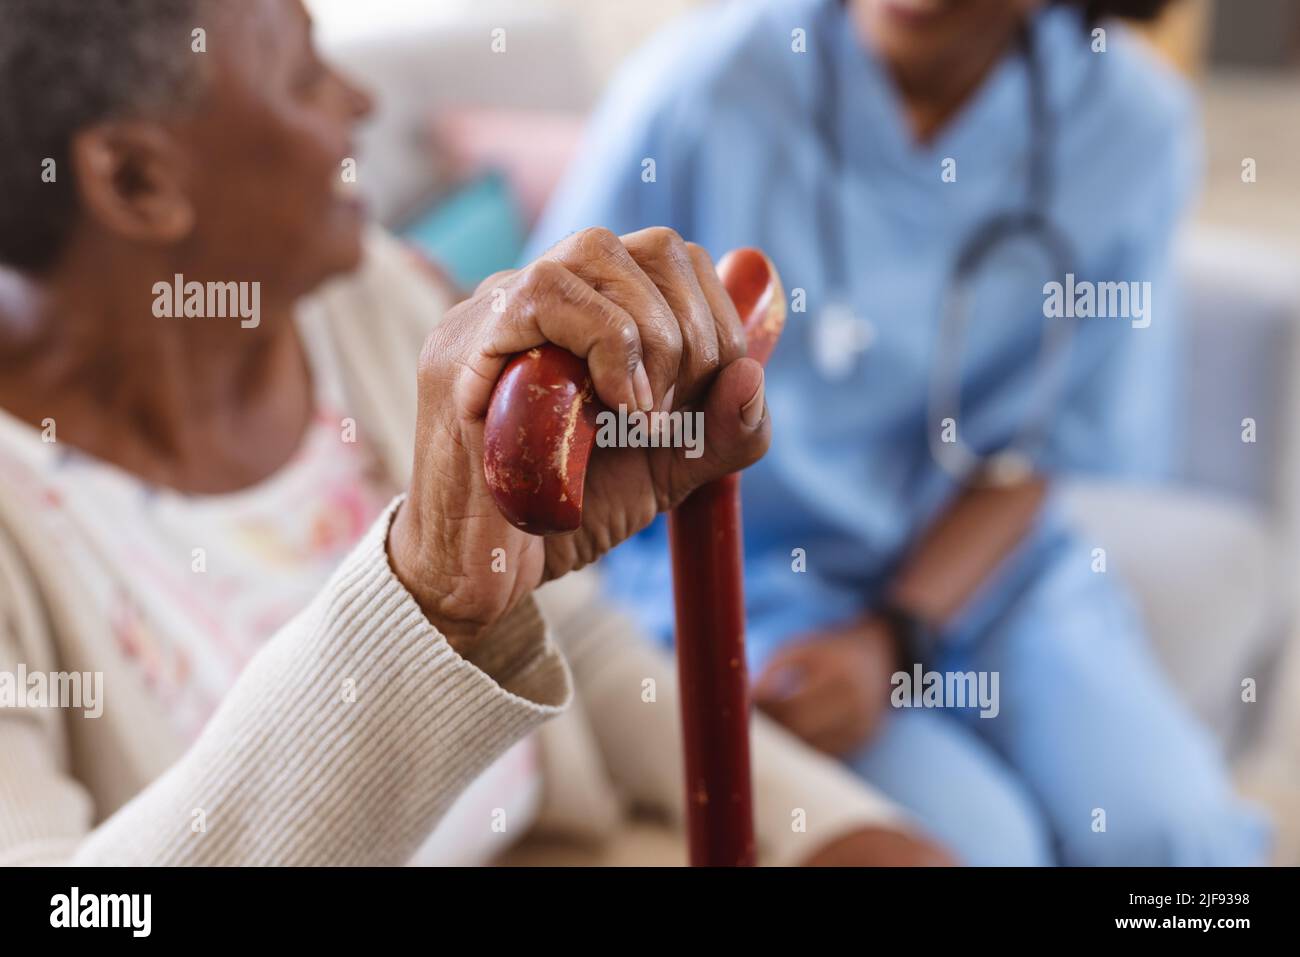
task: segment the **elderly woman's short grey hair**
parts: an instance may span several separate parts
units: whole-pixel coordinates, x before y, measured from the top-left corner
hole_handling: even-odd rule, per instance
[[[77,216],[76,188],[68,161],[73,134],[97,122],[114,118],[157,115],[184,107],[197,89],[202,55],[192,52],[191,36],[209,0],[0,0],[0,264],[35,272],[49,268],[57,259]]]

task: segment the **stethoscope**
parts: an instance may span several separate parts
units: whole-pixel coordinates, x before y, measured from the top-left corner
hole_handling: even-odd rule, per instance
[[[1045,319],[1025,420],[1005,446],[986,455],[977,454],[962,438],[961,393],[962,338],[969,324],[970,302],[980,270],[996,253],[1027,242],[1035,244],[1048,262],[1052,278],[1063,277],[1074,260],[1071,243],[1047,216],[1052,187],[1049,165],[1054,132],[1043,83],[1044,73],[1029,26],[1020,34],[1020,48],[1026,64],[1031,134],[1027,184],[1027,201],[1024,208],[994,215],[974,229],[959,251],[944,295],[937,335],[937,353],[928,393],[926,428],[931,455],[944,470],[961,483],[1011,484],[1022,480],[1034,471],[1036,458],[1046,441],[1052,412],[1059,406],[1073,329],[1070,322]],[[835,208],[834,190],[821,189],[818,212],[828,272],[829,309],[844,312],[834,297],[847,294],[849,267],[844,219]],[[841,182],[844,164],[834,124],[837,117],[837,85],[827,62],[823,85],[822,136],[831,157],[831,182]]]

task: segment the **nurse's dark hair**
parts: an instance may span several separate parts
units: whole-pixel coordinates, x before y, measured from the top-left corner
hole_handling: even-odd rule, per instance
[[[1083,8],[1085,19],[1090,26],[1105,18],[1118,17],[1136,20],[1152,20],[1161,14],[1166,7],[1178,0],[1052,0],[1056,3]]]
[[[96,123],[119,118],[162,117],[183,109],[198,95],[202,58],[191,51],[191,33],[209,0],[0,0],[0,197],[0,264],[38,273],[56,263],[78,216],[77,188],[69,165],[74,134]],[[54,182],[45,182],[48,160],[54,160]]]

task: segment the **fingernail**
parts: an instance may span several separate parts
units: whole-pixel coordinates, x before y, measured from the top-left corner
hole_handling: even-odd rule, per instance
[[[752,430],[758,427],[762,420],[765,407],[765,378],[761,378],[757,389],[752,397],[740,410],[740,418],[745,427]]]
[[[633,385],[635,397],[639,410],[643,412],[650,412],[654,407],[653,392],[643,362],[639,361],[633,376]]]
[[[675,383],[668,388],[661,405],[660,410],[664,412],[671,412],[673,408],[673,401],[675,394]]]
[[[673,410],[673,402],[675,394],[675,383],[668,388],[660,407],[659,411],[665,414],[654,417],[656,420],[652,427],[661,444],[667,446],[671,439],[671,428],[669,416]]]

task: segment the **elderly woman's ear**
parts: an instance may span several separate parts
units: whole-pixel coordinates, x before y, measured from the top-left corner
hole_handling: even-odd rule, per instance
[[[113,121],[90,127],[74,135],[70,152],[82,214],[88,226],[123,239],[145,244],[168,245],[185,239],[195,227],[196,213],[188,191],[188,161],[182,148],[173,135],[158,123],[141,121]]]

